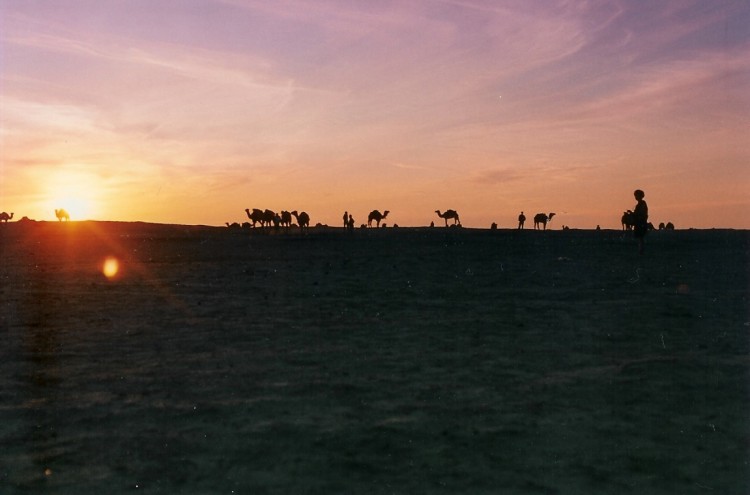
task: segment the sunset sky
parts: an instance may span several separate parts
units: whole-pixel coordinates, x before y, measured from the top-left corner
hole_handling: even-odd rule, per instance
[[[314,223],[339,225],[345,209],[361,224],[371,209],[390,210],[389,225],[416,226],[441,222],[433,210],[458,209],[465,227],[514,226],[518,213],[557,212],[552,227],[618,228],[621,213],[634,206],[633,189],[644,188],[653,223],[672,221],[679,227],[750,227],[750,4],[747,0],[595,1],[414,0],[410,1],[331,0],[91,0],[69,1],[2,0],[0,7],[0,210],[39,220],[54,220],[54,208],[67,208],[73,220],[92,219],[216,225],[244,220],[244,208],[306,210]]]

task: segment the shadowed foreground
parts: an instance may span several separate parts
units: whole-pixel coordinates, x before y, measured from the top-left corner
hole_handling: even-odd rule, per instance
[[[748,365],[748,233],[743,231],[683,231],[650,233],[645,256],[637,256],[634,240],[614,231],[480,231],[465,229],[401,229],[258,236],[205,227],[73,222],[0,225],[0,493],[543,493],[747,493],[750,488]],[[108,281],[100,271],[106,255],[119,259],[119,274]]]

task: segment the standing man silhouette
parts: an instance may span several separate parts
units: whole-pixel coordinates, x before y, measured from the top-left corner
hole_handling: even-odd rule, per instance
[[[518,217],[518,229],[521,230],[524,228],[524,225],[526,218],[523,212],[523,210]]]
[[[632,214],[634,235],[638,242],[639,254],[644,254],[644,239],[648,229],[648,208],[647,204],[644,200],[645,194],[642,190],[638,189],[634,191],[634,197],[638,201]]]
[[[348,211],[345,211],[343,215],[343,222],[345,230],[347,227],[348,229],[348,218],[349,216]]]

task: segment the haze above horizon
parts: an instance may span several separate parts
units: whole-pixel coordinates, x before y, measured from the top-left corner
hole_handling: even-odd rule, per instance
[[[389,225],[416,226],[443,223],[434,210],[456,209],[466,227],[512,226],[519,213],[557,212],[553,226],[618,228],[621,212],[634,206],[633,189],[645,189],[653,223],[672,221],[680,228],[750,228],[750,145],[750,3],[744,0],[628,2],[417,0],[412,2],[188,0],[176,2],[86,0],[54,2],[4,0],[0,8],[0,210],[40,220],[54,220],[54,208],[67,208],[73,220],[90,219],[214,225],[245,221],[244,208],[308,211],[313,222],[337,226],[345,209],[361,224],[372,209],[390,210]]]

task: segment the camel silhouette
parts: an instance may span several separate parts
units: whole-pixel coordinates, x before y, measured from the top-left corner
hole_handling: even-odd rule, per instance
[[[634,214],[632,210],[626,210],[623,214],[621,218],[622,228],[623,231],[629,231],[633,229],[635,222]]]
[[[549,215],[543,213],[539,213],[534,216],[534,228],[538,231],[540,224],[544,230],[546,230],[546,226],[548,222],[552,220],[553,216],[555,216],[555,213],[549,213]]]
[[[272,210],[266,209],[263,212],[263,221],[262,225],[266,225],[265,226],[270,228],[272,223],[275,223],[276,215]]]
[[[58,220],[58,221],[62,221],[64,219],[65,221],[69,221],[70,217],[68,213],[65,209],[55,209],[55,214]]]
[[[380,227],[380,222],[388,216],[390,210],[386,210],[381,214],[378,210],[374,210],[368,214],[368,221],[367,223],[368,227],[371,227],[372,221],[376,221],[377,227]]]
[[[435,211],[439,217],[444,219],[446,228],[448,225],[448,219],[454,219],[454,225],[460,225],[461,223],[459,218],[459,214],[454,210],[450,209],[445,211],[442,215],[439,209]]]
[[[291,212],[283,210],[280,214],[281,221],[280,223],[282,227],[286,227],[287,229],[291,227],[292,219],[292,217]]]
[[[263,212],[262,210],[254,208],[251,213],[250,209],[245,209],[246,214],[251,221],[254,228],[258,222],[262,226],[264,225]]]
[[[309,228],[310,216],[304,211],[299,214],[296,210],[291,212],[291,215],[295,217],[299,226],[301,230]]]
[[[13,218],[14,213],[12,211],[9,215],[7,212],[4,212],[0,213],[0,221],[7,223],[9,220]]]

